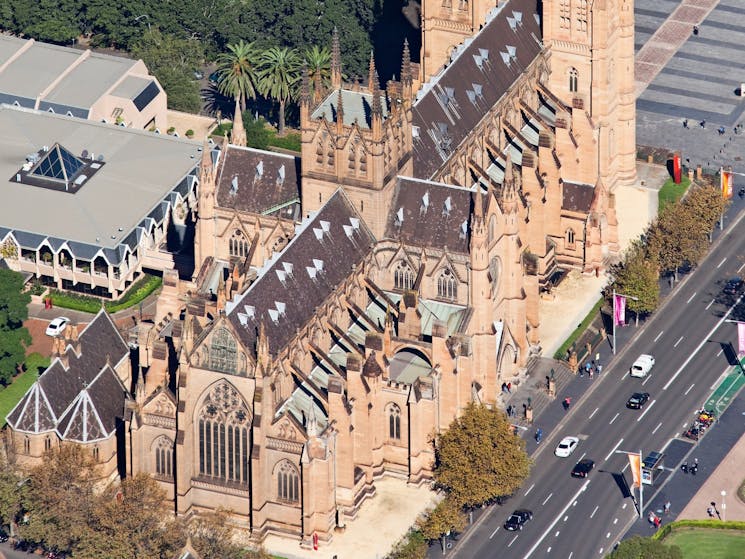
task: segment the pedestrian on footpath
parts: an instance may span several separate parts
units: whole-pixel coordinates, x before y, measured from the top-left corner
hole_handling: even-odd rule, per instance
[[[714,516],[714,511],[713,507],[709,506],[707,509],[707,513],[710,518],[713,518]]]
[[[602,365],[598,364],[596,368],[597,370],[598,376],[602,371]]]
[[[508,383],[507,384],[507,389],[508,393],[512,394],[511,393],[511,382],[510,382]]]
[[[670,512],[671,504],[669,500],[665,502],[664,509],[664,514],[666,515]]]

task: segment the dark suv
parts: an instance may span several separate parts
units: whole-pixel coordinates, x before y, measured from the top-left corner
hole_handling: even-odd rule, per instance
[[[644,405],[648,402],[650,395],[646,393],[635,393],[627,400],[626,407],[630,409],[642,409]]]
[[[509,531],[522,530],[525,523],[532,519],[533,515],[532,511],[524,509],[518,509],[513,512],[504,524],[504,528]]]

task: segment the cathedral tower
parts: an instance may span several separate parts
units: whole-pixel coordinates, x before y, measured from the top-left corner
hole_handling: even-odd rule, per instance
[[[208,142],[204,142],[202,157],[199,169],[198,180],[198,213],[197,228],[195,238],[195,264],[194,275],[197,275],[207,257],[215,254],[215,217],[216,175],[212,157],[212,149]]]

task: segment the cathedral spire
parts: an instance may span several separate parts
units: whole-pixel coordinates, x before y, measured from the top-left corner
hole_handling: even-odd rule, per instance
[[[368,90],[372,93],[379,88],[379,82],[375,64],[374,53],[371,49],[369,65],[368,80]]]
[[[308,67],[307,62],[303,61],[301,69],[301,79],[300,100],[301,104],[309,104],[311,99],[310,94],[310,86],[308,72]]]
[[[145,387],[144,376],[144,372],[141,364],[138,371],[138,378],[136,383],[135,392],[135,399],[137,403],[141,405],[144,403],[146,394]]]
[[[410,84],[412,79],[411,70],[411,60],[408,39],[405,39],[403,49],[402,55],[401,70],[401,80],[404,84],[408,82]]]
[[[247,141],[245,129],[243,123],[242,113],[240,109],[240,104],[239,97],[236,96],[235,101],[235,107],[233,123],[231,134],[231,143],[234,145],[244,147],[247,145]]]
[[[203,146],[202,155],[199,172],[199,179],[200,185],[205,182],[210,181],[214,174],[214,170],[211,152],[212,151],[209,142],[205,139]]]
[[[339,36],[337,28],[334,27],[332,38],[331,67],[331,75],[332,89],[337,89],[341,87],[342,71]]]

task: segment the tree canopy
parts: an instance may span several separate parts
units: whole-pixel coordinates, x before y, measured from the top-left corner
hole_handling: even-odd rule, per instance
[[[608,555],[608,559],[683,559],[682,553],[679,547],[666,545],[659,541],[644,537],[636,536],[620,543],[618,547],[612,553]]]
[[[16,372],[18,365],[25,361],[25,349],[31,344],[32,340],[28,330],[22,325],[28,316],[28,305],[31,300],[31,296],[23,291],[23,276],[16,272],[0,268],[0,384],[7,384]]]
[[[514,434],[506,416],[502,411],[471,403],[463,412],[436,441],[436,464],[434,474],[436,484],[447,491],[454,503],[464,507],[473,507],[497,498],[511,495],[517,490],[528,476],[531,464],[525,449],[525,442]]]
[[[612,290],[637,299],[627,298],[626,304],[628,310],[635,313],[637,317],[650,314],[658,307],[660,294],[659,279],[659,267],[655,260],[648,255],[646,248],[641,241],[633,241],[627,250],[621,262],[611,266],[610,273],[613,280],[606,289],[606,297],[610,298]]]

